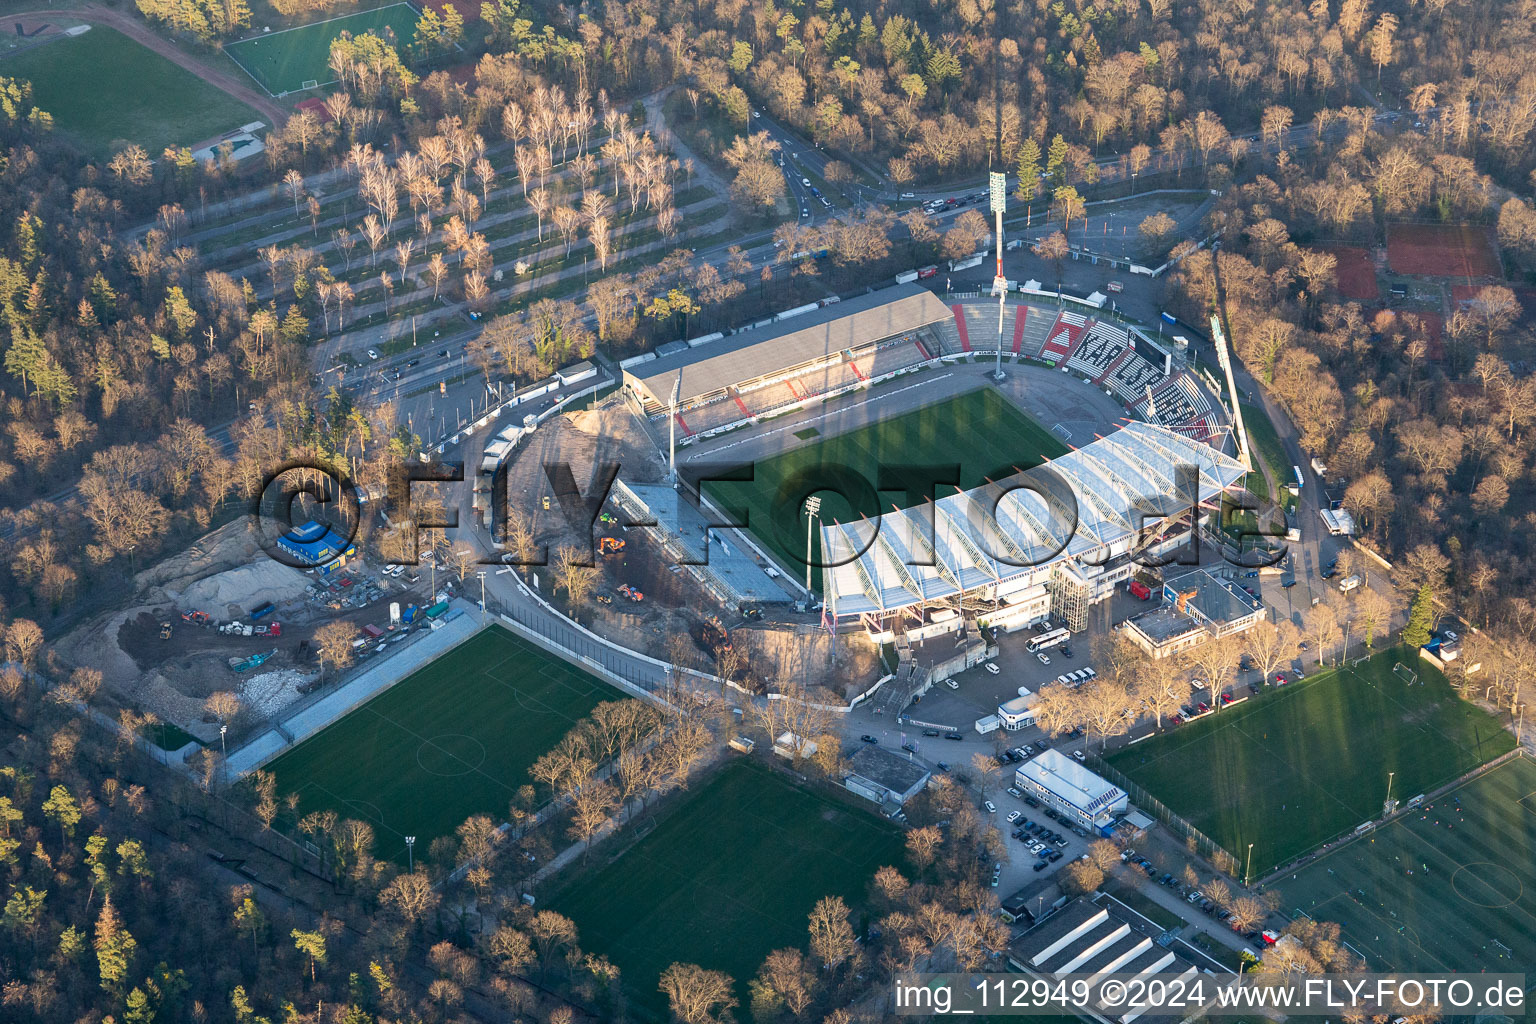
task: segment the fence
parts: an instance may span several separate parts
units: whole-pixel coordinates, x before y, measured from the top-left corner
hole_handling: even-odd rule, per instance
[[[1212,839],[1149,793],[1145,788],[1134,782],[1095,753],[1087,752],[1086,759],[1091,768],[1124,790],[1136,805],[1151,814],[1187,842],[1193,840],[1194,850],[1221,871],[1235,876],[1240,867],[1238,860]]]

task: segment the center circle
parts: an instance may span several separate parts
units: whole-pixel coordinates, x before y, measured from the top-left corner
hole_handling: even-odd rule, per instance
[[[1497,909],[1513,905],[1523,897],[1523,882],[1508,868],[1492,862],[1478,862],[1460,867],[1452,876],[1452,889],[1464,900],[1479,907]]]
[[[468,774],[479,768],[486,758],[486,750],[479,740],[464,734],[441,734],[428,739],[421,744],[416,753],[416,758],[421,769],[431,775],[450,777]]]

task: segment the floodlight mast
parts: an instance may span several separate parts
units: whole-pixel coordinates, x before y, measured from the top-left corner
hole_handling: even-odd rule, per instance
[[[681,389],[681,382],[682,370],[679,369],[670,398],[669,409],[670,432],[669,449],[669,459],[670,481],[675,487],[677,482],[676,461],[676,430]]]
[[[996,259],[995,274],[993,287],[999,302],[998,336],[995,367],[993,377],[995,381],[1001,382],[1005,376],[1001,368],[1001,356],[1004,342],[1005,302],[1007,283],[1003,268],[1003,216],[1006,206],[1006,174],[1001,172],[991,172],[989,180],[990,192],[990,205],[995,217]]]

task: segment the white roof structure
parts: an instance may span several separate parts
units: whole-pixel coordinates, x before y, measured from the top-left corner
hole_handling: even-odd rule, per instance
[[[1191,496],[1180,494],[1179,466],[1198,468],[1198,502],[1207,504],[1243,479],[1243,465],[1216,449],[1161,426],[1134,422],[1111,434],[1036,469],[921,506],[855,522],[823,524],[821,530],[824,592],[829,614],[837,618],[868,614],[881,615],[974,591],[998,598],[1048,579],[1052,564],[1093,554],[1095,563],[1126,553],[1151,539],[1163,517],[1178,515]]]
[[[1018,768],[1015,775],[1018,779],[1031,781],[1052,793],[1065,802],[1091,815],[1125,797],[1123,791],[1073,759],[1051,747]]]

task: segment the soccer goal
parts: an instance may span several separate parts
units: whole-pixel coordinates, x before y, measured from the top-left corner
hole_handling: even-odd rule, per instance
[[[1358,668],[1363,664],[1367,662],[1371,659],[1372,655],[1365,655],[1352,660],[1351,665],[1352,668]]]
[[[314,89],[318,87],[318,81],[313,79],[309,80],[304,80],[301,84],[301,88],[305,90]]]
[[[1416,672],[1408,668],[1400,662],[1396,662],[1393,668],[1393,673],[1410,685],[1418,683],[1418,676]]]

